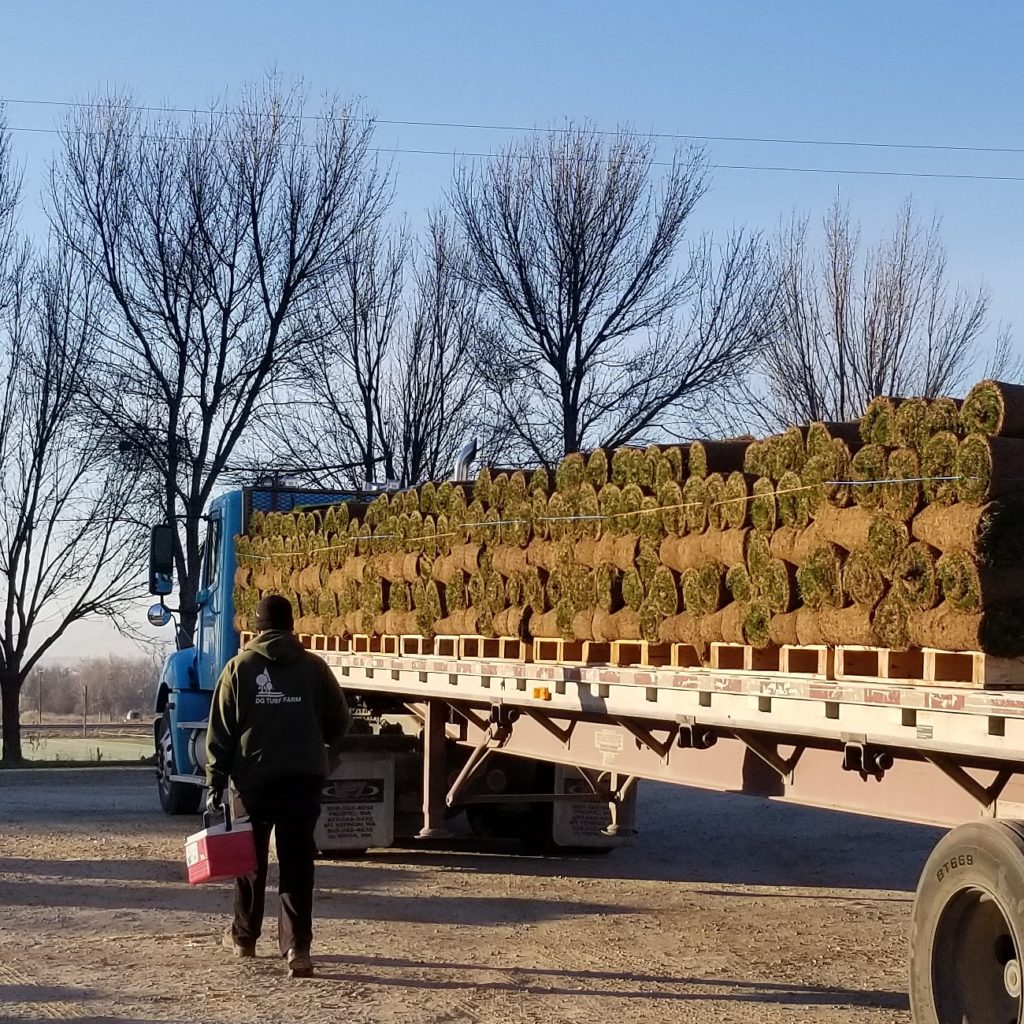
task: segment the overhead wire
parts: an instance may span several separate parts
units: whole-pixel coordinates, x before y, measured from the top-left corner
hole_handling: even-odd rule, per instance
[[[658,140],[763,144],[811,147],[838,147],[875,150],[894,150],[1024,155],[1024,147],[975,146],[927,143],[864,142],[853,140],[808,139],[766,136],[712,135],[633,131],[627,133],[635,137]],[[1024,182],[1024,175],[965,172],[892,170],[888,169],[715,162],[707,164],[711,170],[765,173],[829,174],[856,176],[1017,183]],[[363,123],[389,126],[530,133],[534,132],[567,133],[576,131],[607,137],[617,136],[623,132],[588,127],[544,129],[476,122],[424,121],[363,116],[352,118]],[[498,154],[488,151],[452,150],[394,146],[375,146],[368,151],[378,154],[443,157],[447,159],[490,159]],[[212,108],[206,110],[169,105],[163,106],[127,104],[127,109],[143,113],[159,113],[217,117],[239,116],[240,111]],[[96,109],[105,105],[96,101],[64,101],[0,96],[0,104],[76,109]],[[9,131],[33,134],[62,135],[68,133],[62,129],[20,125],[7,127]],[[322,114],[296,114],[298,120],[323,121],[328,117]],[[186,141],[186,137],[162,133],[151,136],[163,140]],[[673,162],[653,160],[651,166],[672,167]]]

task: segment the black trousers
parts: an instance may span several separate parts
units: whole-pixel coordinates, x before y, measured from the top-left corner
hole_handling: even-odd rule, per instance
[[[279,863],[279,893],[278,936],[282,956],[290,949],[309,952],[312,936],[312,910],[316,846],[314,831],[321,807],[322,779],[311,776],[292,776],[241,792],[240,796],[252,824],[257,857],[257,871],[236,881],[232,935],[239,944],[255,944],[261,933],[265,907],[265,898],[271,830],[275,832],[275,842]]]

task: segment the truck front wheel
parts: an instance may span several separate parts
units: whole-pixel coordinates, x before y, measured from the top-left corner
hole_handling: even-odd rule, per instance
[[[1018,1024],[1023,1016],[1021,946],[1024,937],[1024,824],[988,821],[965,824],[946,834],[930,856],[919,883],[913,911],[911,935],[910,998],[915,1024]]]
[[[173,781],[173,777],[177,772],[174,757],[172,738],[172,726],[169,712],[165,710],[157,723],[156,734],[157,786],[161,806],[168,815],[194,814],[198,812],[202,795],[202,788],[196,785]]]

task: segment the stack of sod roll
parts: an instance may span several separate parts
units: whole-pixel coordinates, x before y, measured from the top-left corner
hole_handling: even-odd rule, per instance
[[[597,641],[632,640],[689,644],[701,652],[713,641],[754,645],[855,645],[975,650],[1006,656],[1024,654],[1024,483],[1024,387],[983,381],[965,399],[878,398],[858,422],[814,423],[767,437],[571,454],[554,471],[482,469],[474,484],[432,483],[371,501],[291,514],[253,514],[248,535],[237,538],[235,601],[239,628],[244,629],[261,594],[275,591],[291,597],[299,631],[345,637],[355,634],[474,635]]]

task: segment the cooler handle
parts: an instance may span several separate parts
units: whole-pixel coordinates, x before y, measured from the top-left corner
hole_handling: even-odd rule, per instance
[[[226,832],[231,832],[233,827],[229,800],[225,799],[221,809],[222,810],[224,827]],[[202,816],[204,828],[209,828],[213,823],[213,815],[208,811],[204,811]]]

